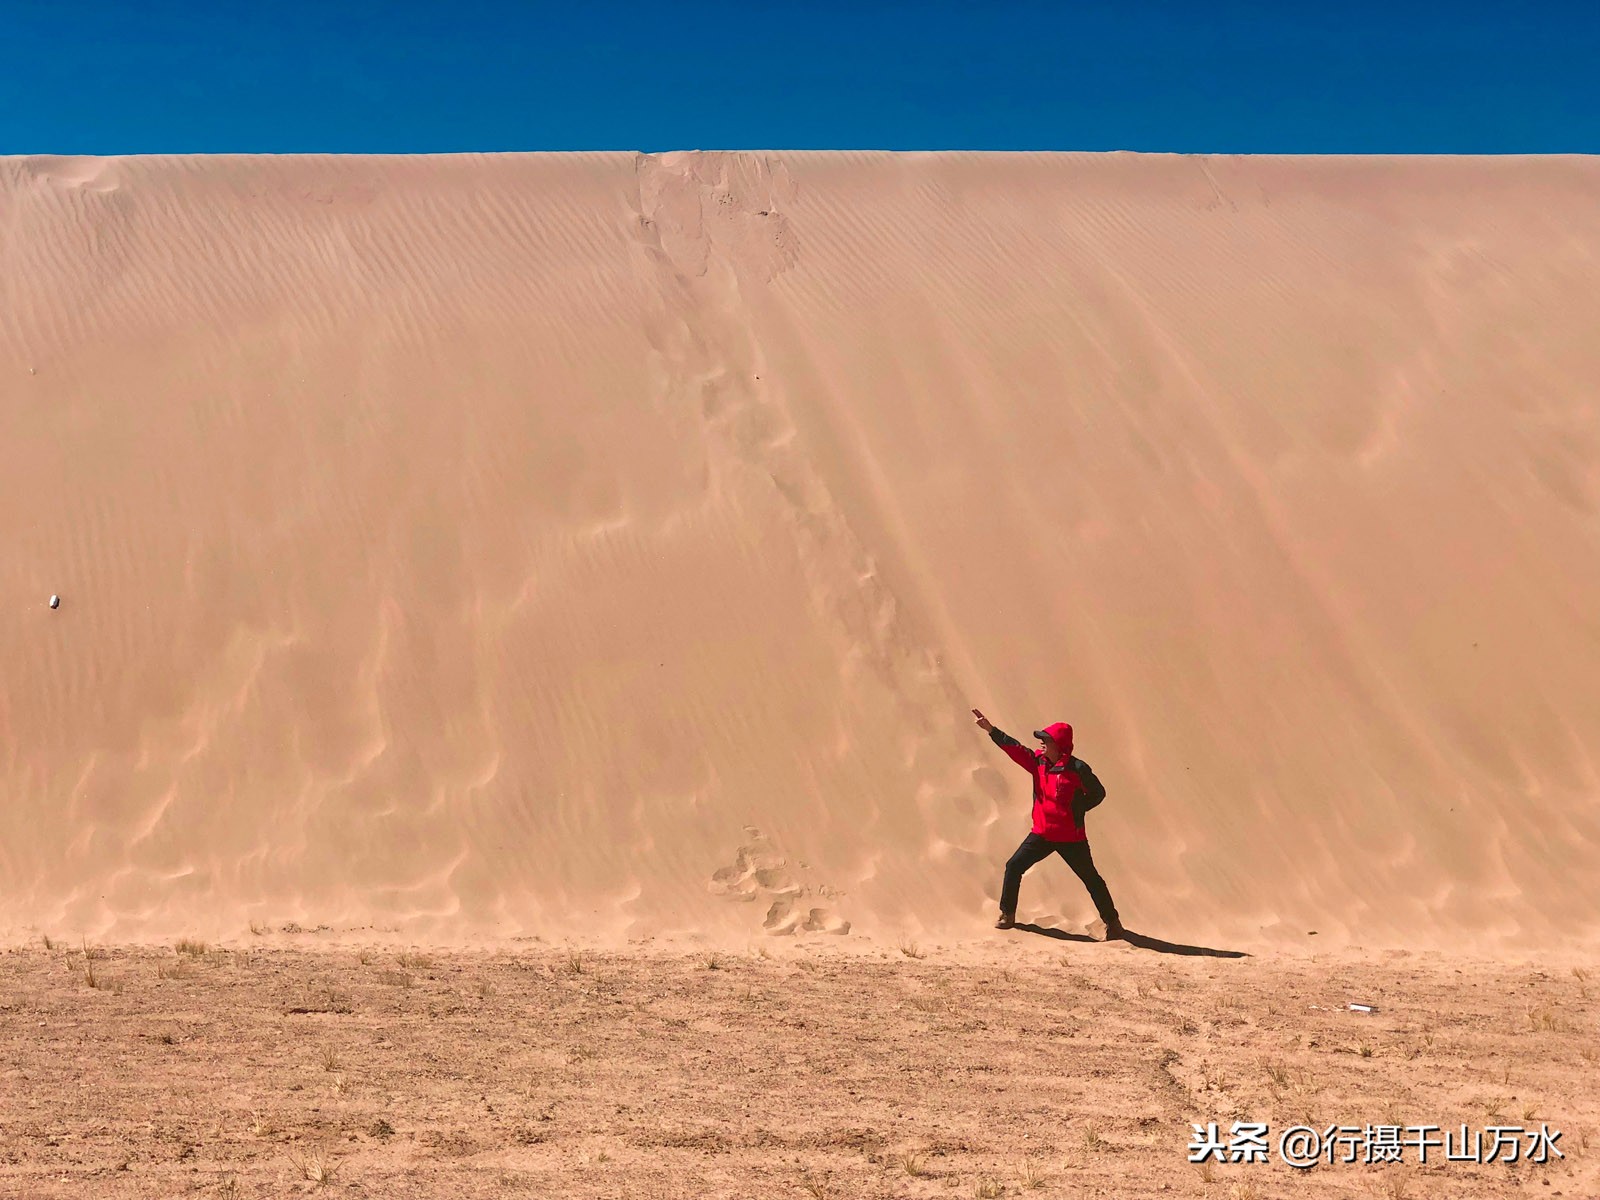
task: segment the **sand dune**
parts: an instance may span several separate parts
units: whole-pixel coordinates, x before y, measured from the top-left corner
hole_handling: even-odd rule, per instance
[[[376,158],[0,158],[0,934],[132,939],[282,925],[397,929],[408,937],[878,935],[983,929],[1004,857],[1027,828],[1026,781],[971,724],[972,705],[1015,734],[1065,718],[1111,794],[1090,820],[1096,855],[1130,926],[1167,939],[1220,944],[1594,945],[1600,932],[1600,399],[1600,164],[1584,158],[1361,159],[790,153]],[[1074,929],[1094,915],[1076,880],[1054,863],[1028,876],[1023,912]]]

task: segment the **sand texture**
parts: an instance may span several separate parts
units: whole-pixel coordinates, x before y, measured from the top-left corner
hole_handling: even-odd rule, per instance
[[[35,1198],[254,1200],[285,1197],[554,1197],[602,1200],[957,1200],[1034,1197],[1044,1200],[1441,1200],[1592,1197],[1600,1187],[1596,972],[1533,960],[1490,962],[1421,951],[1224,960],[1023,934],[976,949],[915,942],[861,954],[859,939],[758,939],[753,947],[706,953],[578,952],[527,941],[498,951],[296,950],[247,939],[233,948],[9,949],[0,953],[0,1195]],[[1512,1161],[1449,1161],[1408,1148],[1396,1164],[1346,1149],[1302,1171],[1278,1158],[1279,1136],[1295,1125],[1467,1128],[1549,1129],[1560,1134],[1545,1162]],[[1269,1161],[1189,1164],[1192,1124],[1267,1123]]]
[[[549,156],[0,158],[0,936],[128,941],[297,925],[442,942],[483,937],[699,938],[735,946],[773,933],[826,944],[982,930],[998,894],[1000,864],[1028,827],[1026,780],[971,724],[974,705],[1016,736],[1064,718],[1111,795],[1089,820],[1096,855],[1130,927],[1166,940],[1229,948],[1593,949],[1600,930],[1600,162],[1584,158],[1352,159],[1090,155],[603,154]],[[1051,862],[1024,883],[1023,916],[1068,932],[1094,916],[1065,867]]]

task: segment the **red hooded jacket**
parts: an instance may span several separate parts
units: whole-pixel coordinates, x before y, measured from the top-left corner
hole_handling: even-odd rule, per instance
[[[1032,832],[1048,840],[1060,842],[1086,842],[1087,835],[1083,825],[1074,818],[1072,800],[1082,784],[1076,771],[1069,765],[1072,755],[1072,727],[1066,723],[1058,722],[1043,728],[1062,749],[1064,758],[1053,768],[1042,752],[1032,750],[997,730],[991,736],[1012,760],[1029,772],[1033,780]]]

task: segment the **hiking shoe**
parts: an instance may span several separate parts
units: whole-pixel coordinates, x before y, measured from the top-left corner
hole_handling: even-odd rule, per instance
[[[1010,929],[1015,926],[1015,920],[1013,916],[1002,912],[995,924],[995,928],[1003,930]]]
[[[1104,940],[1108,941],[1117,940],[1124,940],[1126,937],[1126,932],[1120,920],[1106,924],[1105,936]]]

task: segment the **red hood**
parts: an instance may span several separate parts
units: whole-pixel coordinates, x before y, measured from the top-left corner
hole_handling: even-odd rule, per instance
[[[1071,725],[1063,722],[1057,722],[1044,727],[1043,732],[1047,733],[1060,747],[1064,755],[1070,757],[1073,749],[1073,733]]]

